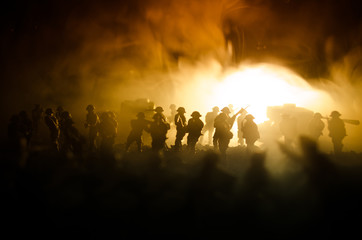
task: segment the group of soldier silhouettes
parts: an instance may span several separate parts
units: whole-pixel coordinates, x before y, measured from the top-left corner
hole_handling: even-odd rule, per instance
[[[222,155],[225,155],[229,144],[233,136],[231,130],[237,116],[247,111],[242,109],[232,116],[230,116],[231,112],[228,107],[224,107],[219,114],[219,107],[214,107],[212,112],[208,112],[205,117],[205,124],[200,118],[203,116],[197,111],[193,111],[190,116],[192,117],[187,121],[185,114],[186,112],[185,107],[179,107],[174,114],[171,114],[171,121],[167,121],[167,119],[163,113],[164,111],[160,106],[155,108],[155,113],[153,116],[153,121],[146,120],[143,112],[137,113],[137,119],[131,121],[131,127],[132,129],[127,139],[126,150],[128,150],[132,143],[136,142],[140,152],[142,148],[142,132],[144,131],[149,132],[152,138],[152,149],[157,151],[162,149],[166,146],[165,142],[167,138],[167,133],[170,128],[170,123],[174,124],[176,128],[176,137],[175,142],[172,148],[175,151],[180,151],[184,148],[182,142],[187,133],[187,144],[186,149],[194,154],[196,144],[201,136],[208,134],[209,136],[209,144],[211,144],[211,139],[215,150],[219,150]],[[253,147],[255,143],[260,137],[257,125],[253,120],[254,118],[251,114],[247,114],[244,120],[243,127],[244,137],[248,147]]]
[[[234,133],[231,130],[238,114],[238,126],[242,141],[246,143],[248,149],[255,149],[255,143],[260,137],[258,127],[254,120],[254,116],[248,113],[243,107],[233,115],[229,107],[225,107],[220,110],[217,106],[205,115],[205,123],[201,120],[201,114],[197,111],[192,112],[188,121],[185,115],[186,111],[184,107],[179,107],[177,111],[174,104],[174,111],[171,115],[172,120],[165,117],[163,108],[159,106],[154,109],[154,114],[151,121],[146,119],[144,112],[139,112],[136,119],[131,120],[131,129],[125,145],[125,150],[128,151],[133,143],[137,143],[137,151],[141,152],[143,148],[142,134],[147,131],[152,139],[151,146],[153,151],[158,151],[168,148],[166,143],[168,131],[173,123],[176,129],[175,143],[171,146],[174,151],[184,150],[182,142],[187,133],[187,144],[186,149],[195,153],[195,147],[200,138],[208,134],[208,144],[212,146],[224,156]],[[55,113],[50,107],[44,111],[37,103],[31,113],[31,120],[25,111],[12,116],[8,127],[9,139],[15,142],[22,138],[24,145],[29,145],[33,133],[38,131],[40,121],[43,119],[50,132],[51,143],[57,151],[71,152],[75,154],[81,154],[83,145],[87,141],[74,126],[71,114],[59,106]],[[85,108],[87,112],[84,127],[88,129],[88,143],[90,152],[99,149],[103,153],[111,153],[116,139],[118,124],[115,113],[111,111],[103,112],[98,116],[93,105],[89,105]],[[340,118],[341,114],[337,111],[333,111],[328,120],[328,129],[334,148],[334,153],[341,153],[343,145],[342,141],[346,134],[344,121]],[[292,147],[298,135],[296,119],[288,114],[283,114],[279,127],[280,131],[284,138],[284,142],[286,146]],[[315,113],[313,118],[308,125],[309,136],[317,142],[325,127],[321,113]]]
[[[31,120],[25,111],[21,111],[18,115],[13,115],[8,126],[8,136],[12,144],[18,148],[23,147],[22,140],[26,141],[25,145],[29,145],[32,135],[38,132],[41,121],[43,121],[49,130],[51,143],[52,147],[58,151],[68,153],[72,153],[79,156],[83,150],[83,146],[86,142],[86,140],[74,125],[74,122],[72,116],[69,112],[64,110],[60,105],[55,112],[50,108],[48,108],[44,111],[42,107],[37,103],[31,113]],[[116,115],[111,111],[103,112],[100,116],[94,111],[95,109],[93,105],[88,105],[86,109],[88,111],[84,125],[84,127],[89,129],[89,137],[88,141],[90,150],[93,151],[96,149],[96,141],[99,135],[101,139],[99,148],[101,152],[111,152],[117,132],[118,123],[116,119]]]

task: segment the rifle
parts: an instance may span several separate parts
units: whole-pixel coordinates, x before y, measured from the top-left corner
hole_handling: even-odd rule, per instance
[[[360,123],[360,121],[359,120],[349,119],[341,119],[343,122],[354,125],[359,125]],[[324,119],[328,120],[331,118],[327,117],[321,117]]]

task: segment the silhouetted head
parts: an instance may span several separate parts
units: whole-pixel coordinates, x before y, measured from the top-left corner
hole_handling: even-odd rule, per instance
[[[177,109],[177,113],[178,112],[181,114],[186,113],[185,108],[184,107],[180,107]]]
[[[200,118],[202,116],[198,111],[195,111],[190,115],[195,118]]]
[[[231,112],[229,108],[228,107],[224,107],[221,111],[226,114],[230,114]]]
[[[137,115],[137,118],[140,119],[144,119],[145,118],[145,114],[143,112],[139,112]]]
[[[87,111],[92,111],[96,108],[94,106],[90,104],[90,106],[89,104],[86,108]]]
[[[219,107],[216,106],[212,108],[213,112],[219,112]]]
[[[51,108],[47,108],[45,111],[46,114],[49,115],[53,114],[54,113],[52,109]]]
[[[337,111],[332,111],[330,115],[330,117],[335,118],[337,118],[341,116],[341,114]]]
[[[323,118],[322,117],[322,115],[318,112],[314,114],[314,118],[319,119]]]
[[[253,116],[254,115],[249,114],[248,113],[245,117],[246,120],[252,120],[256,118]]]
[[[172,110],[175,110],[176,109],[176,105],[174,104],[172,104],[168,107]]]
[[[159,106],[155,108],[155,112],[158,113],[162,113],[164,111],[162,107]]]

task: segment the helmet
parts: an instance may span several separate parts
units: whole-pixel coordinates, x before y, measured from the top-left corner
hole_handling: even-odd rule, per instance
[[[192,112],[191,116],[194,117],[201,117],[201,114],[197,111],[193,111],[195,112]]]
[[[318,112],[314,114],[314,118],[322,118],[322,117],[321,113]]]
[[[253,115],[249,114],[248,113],[245,117],[245,119],[250,120],[255,119],[255,117]]]
[[[86,108],[87,111],[93,110],[96,108],[94,106],[90,104],[90,106],[89,104]]]
[[[230,114],[231,112],[229,108],[228,107],[224,107],[221,111],[227,114]]]
[[[54,113],[52,109],[51,108],[47,108],[45,111],[45,113],[49,115]]]
[[[337,111],[332,111],[330,115],[332,117],[338,117],[342,115]]]
[[[213,111],[218,112],[219,112],[219,107],[216,106],[212,108]]]
[[[145,118],[145,114],[143,112],[139,112],[137,115],[137,118],[140,118],[144,119]]]
[[[155,108],[155,112],[160,113],[164,111],[162,107],[159,106]]]
[[[176,109],[176,105],[174,104],[172,104],[168,107],[171,109]]]
[[[179,107],[177,110],[177,112],[182,113],[186,113],[185,108],[183,107]]]

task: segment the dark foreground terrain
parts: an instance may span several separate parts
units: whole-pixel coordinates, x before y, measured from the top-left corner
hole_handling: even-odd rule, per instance
[[[4,145],[1,154],[1,230],[3,234],[10,233],[12,238],[25,237],[33,237],[50,239],[79,238],[89,239],[150,237],[154,236],[175,238],[218,237],[228,238],[232,236],[240,238],[301,238],[320,237],[324,239],[337,236],[345,238],[360,234],[362,206],[362,155],[357,153],[344,153],[338,156],[321,154],[315,148],[315,143],[304,138],[301,147],[301,153],[297,154],[280,145],[284,155],[275,160],[278,164],[268,164],[271,160],[262,151],[252,153],[240,148],[230,148],[226,159],[221,159],[218,153],[205,149],[193,154],[185,152],[165,152],[157,154],[146,149],[143,153],[125,153],[116,149],[116,154],[106,155],[85,152],[82,156],[75,157],[71,154],[63,154],[52,151],[47,148],[35,147],[30,151],[19,151]]]

